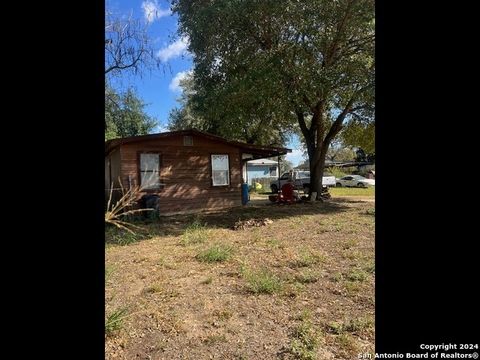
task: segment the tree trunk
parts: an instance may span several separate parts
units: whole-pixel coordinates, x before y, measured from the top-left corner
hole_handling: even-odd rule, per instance
[[[324,141],[316,147],[313,152],[313,157],[309,153],[310,167],[310,196],[312,192],[316,192],[317,196],[316,200],[321,200],[321,195],[323,186],[322,185],[323,176],[327,151],[329,146],[328,142]]]

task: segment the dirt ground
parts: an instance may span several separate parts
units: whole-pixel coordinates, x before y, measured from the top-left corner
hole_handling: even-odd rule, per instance
[[[375,278],[374,243],[375,199],[336,198],[324,203],[276,206],[259,197],[252,200],[248,206],[214,214],[196,216],[188,215],[164,218],[144,224],[145,233],[132,239],[111,229],[107,230],[105,288],[106,314],[106,359],[356,359],[359,353],[374,352],[374,282]],[[266,218],[273,220],[261,226],[232,230],[237,221]]]

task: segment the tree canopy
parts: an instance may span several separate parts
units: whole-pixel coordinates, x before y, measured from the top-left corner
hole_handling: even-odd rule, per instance
[[[156,120],[150,117],[144,110],[145,105],[132,88],[123,93],[118,93],[110,87],[106,86],[105,95],[105,121],[106,125],[105,140],[116,138],[140,135],[148,134],[156,125]]]
[[[319,194],[326,155],[330,145],[345,125],[355,118],[358,123],[366,124],[374,120],[374,75],[375,71],[374,52],[374,0],[336,0],[284,1],[272,0],[256,1],[214,0],[206,2],[201,0],[173,0],[173,9],[179,16],[179,32],[190,39],[189,51],[194,54],[193,85],[194,92],[189,103],[193,112],[209,125],[210,130],[224,136],[235,138],[241,137],[255,143],[266,143],[285,140],[287,133],[297,131],[302,135],[309,157],[312,183],[311,190]]]

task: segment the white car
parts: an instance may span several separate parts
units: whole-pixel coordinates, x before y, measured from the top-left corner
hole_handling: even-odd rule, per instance
[[[373,179],[368,179],[359,175],[348,175],[336,180],[336,186],[339,187],[364,187],[375,186],[375,180]]]

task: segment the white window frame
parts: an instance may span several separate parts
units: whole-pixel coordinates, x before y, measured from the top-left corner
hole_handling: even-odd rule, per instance
[[[210,157],[211,163],[211,172],[212,186],[229,186],[230,184],[230,174],[229,155],[227,154],[211,154],[211,159]],[[215,169],[214,161],[214,157],[218,157],[216,156],[221,156],[226,157],[227,163],[227,168],[225,169]],[[214,171],[225,171],[227,172],[226,177],[226,183],[215,183],[215,180]]]

